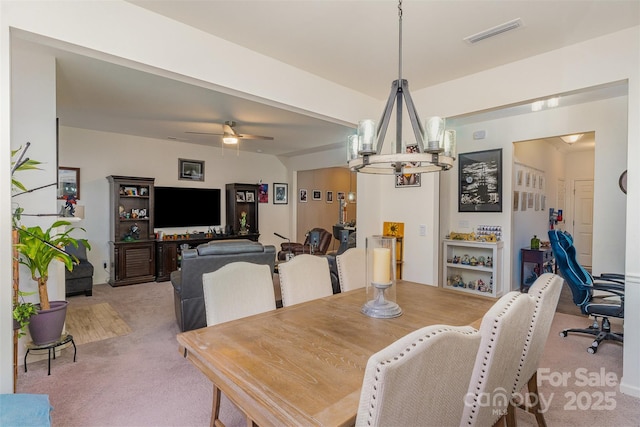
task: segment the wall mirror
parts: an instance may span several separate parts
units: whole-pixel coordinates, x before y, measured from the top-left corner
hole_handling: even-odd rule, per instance
[[[80,168],[62,167],[58,167],[58,199],[64,199],[73,196],[76,200],[80,199]]]

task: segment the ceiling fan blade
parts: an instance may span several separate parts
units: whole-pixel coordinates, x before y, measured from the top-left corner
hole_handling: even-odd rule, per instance
[[[268,136],[251,135],[247,134],[236,134],[235,136],[241,139],[245,139],[262,140],[272,140],[275,138]]]
[[[220,133],[202,132],[186,131],[185,133],[191,134],[206,135],[210,135],[221,136],[224,134]]]

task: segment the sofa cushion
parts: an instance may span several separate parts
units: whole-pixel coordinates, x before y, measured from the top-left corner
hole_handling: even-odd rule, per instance
[[[80,262],[79,264],[75,264],[72,271],[65,270],[65,279],[72,279],[88,277],[92,277],[94,272],[94,268],[91,263],[84,261],[86,262]]]

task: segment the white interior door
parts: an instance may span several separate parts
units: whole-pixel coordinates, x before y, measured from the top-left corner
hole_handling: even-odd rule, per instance
[[[592,267],[592,261],[593,222],[593,206],[594,180],[576,180],[574,183],[574,210],[573,230],[574,244],[577,254],[577,260],[579,264],[585,267]]]

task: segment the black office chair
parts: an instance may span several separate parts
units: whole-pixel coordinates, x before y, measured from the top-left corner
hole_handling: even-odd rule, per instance
[[[561,336],[566,337],[568,333],[579,333],[588,334],[596,337],[592,344],[587,350],[590,354],[595,354],[601,342],[607,340],[623,342],[623,333],[611,332],[609,317],[624,318],[624,276],[620,274],[604,274],[600,276],[591,276],[576,260],[576,251],[573,245],[573,238],[569,233],[554,229],[548,232],[551,245],[559,270],[571,290],[574,303],[579,307],[583,313],[595,317],[592,325],[584,329],[566,329],[561,332]],[[594,297],[594,291],[607,292],[604,296]],[[618,296],[620,301],[612,300],[609,296],[613,297]],[[599,325],[598,317],[602,317],[602,326]]]

